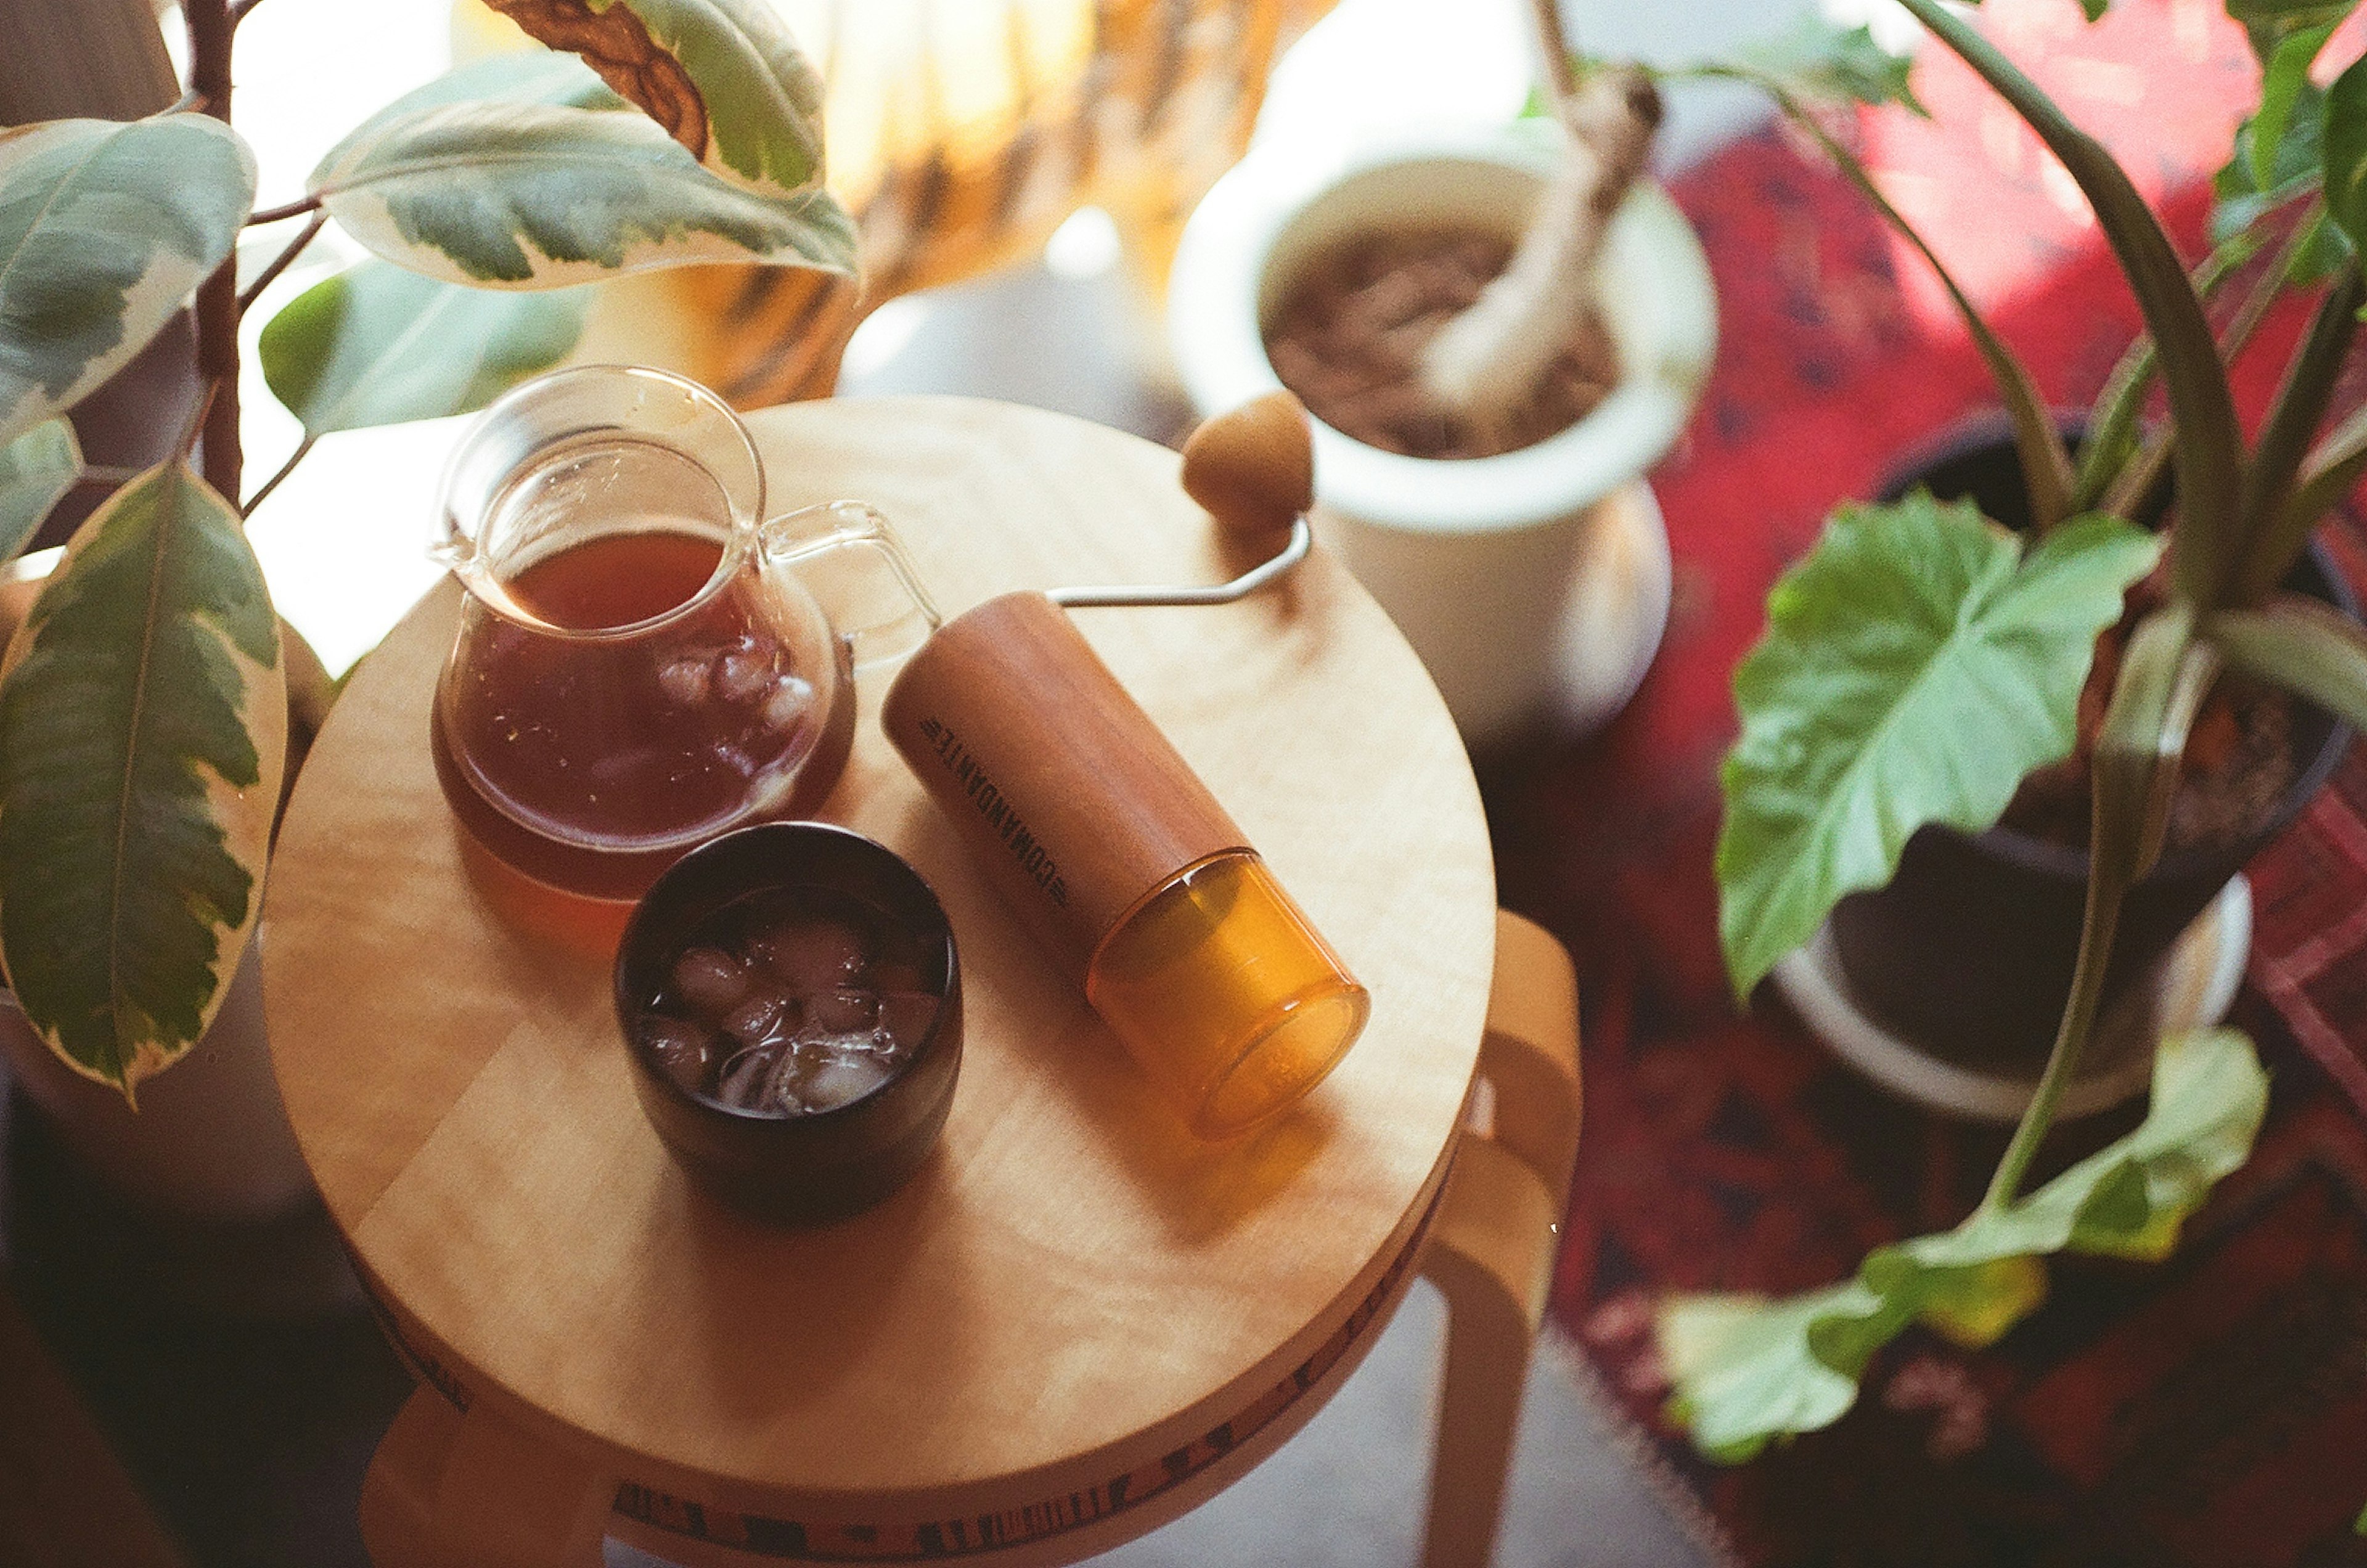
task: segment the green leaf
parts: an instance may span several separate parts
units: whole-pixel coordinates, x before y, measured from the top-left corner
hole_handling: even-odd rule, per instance
[[[54,505],[78,480],[82,466],[81,453],[71,424],[62,416],[37,425],[0,449],[0,564],[14,559],[25,547]]]
[[[2205,620],[2202,634],[2218,648],[2231,665],[2305,697],[2361,729],[2367,730],[2367,629],[2317,601],[2293,596],[2276,600],[2262,609],[2225,611]]]
[[[747,0],[492,0],[492,4],[544,43],[581,54],[617,92],[638,106],[709,170],[760,195],[791,198],[819,186],[823,171],[821,82],[777,17],[764,5]]]
[[[2159,541],[2127,524],[2094,515],[2068,521],[2024,558],[2019,539],[1982,519],[1969,502],[1944,506],[1920,492],[1891,505],[1845,507],[1835,514],[1816,549],[1772,590],[1769,629],[1734,677],[1742,730],[1721,773],[1727,807],[1717,851],[1721,934],[1737,993],[1745,994],[1777,959],[1806,942],[1842,895],[1887,881],[1908,837],[1926,822],[1977,830],[1994,824],[2026,773],[2067,754],[2075,739],[2076,704],[2100,632],[2121,616],[2123,593],[2158,558]]]
[[[370,133],[347,140],[315,170],[311,186],[353,237],[390,262],[451,283],[552,288],[689,261],[781,262],[849,272],[855,254],[852,223],[832,197],[819,189],[786,201],[757,195],[714,178],[651,121],[640,117],[545,104],[465,102],[429,107],[376,119]]]
[[[303,422],[308,435],[472,412],[520,380],[562,359],[579,339],[589,303],[583,291],[519,293],[480,290],[441,282],[371,259],[314,286],[281,310],[262,331],[259,347],[265,377],[274,394]]]
[[[221,122],[195,114],[171,114],[129,124],[90,119],[56,120],[0,132],[0,444],[71,406],[130,359],[170,319],[194,287],[228,256],[252,202],[256,171],[251,151]]]
[[[1914,95],[1908,80],[1911,60],[1882,49],[1866,25],[1841,28],[1812,9],[1802,13],[1784,32],[1746,45],[1737,51],[1738,61],[1795,95],[1806,99],[1878,105],[1895,102],[1927,118],[1930,112]]]
[[[2338,24],[2331,21],[2296,30],[2281,38],[2264,65],[2261,100],[2248,125],[2249,133],[2244,152],[2258,189],[2273,189],[2279,183],[2278,155],[2289,124],[2305,94],[2313,101],[2322,121],[2324,96],[2309,82],[2308,70]]]
[[[1663,1362],[1676,1385],[1668,1411],[1708,1457],[1731,1463],[1750,1458],[1771,1440],[1828,1427],[1854,1403],[1858,1380],[1875,1351],[1917,1320],[1943,1329],[1975,1324],[1994,1337],[2035,1307],[2044,1292],[2033,1288],[2034,1259],[2063,1251],[2155,1260],[2168,1255],[2183,1221],[2248,1156],[2266,1108],[2267,1080],[2248,1039],[2235,1031],[2211,1030],[2168,1036],[2157,1051],[2149,1113],[2135,1130],[2070,1168],[2017,1205],[1977,1211],[1956,1229],[1875,1250],[1851,1281],[1780,1301],[1732,1295],[1675,1296],[1663,1304],[1655,1325]]]
[[[2367,234],[2367,59],[2348,67],[2327,91],[2322,148],[2324,191],[2327,212],[2356,249]]]
[[[186,1053],[213,1016],[258,912],[258,893],[285,756],[286,703],[277,619],[234,510],[177,460],[128,483],[83,525],[10,645],[0,687],[0,958],[27,1018],[70,1067],[126,1092]]]

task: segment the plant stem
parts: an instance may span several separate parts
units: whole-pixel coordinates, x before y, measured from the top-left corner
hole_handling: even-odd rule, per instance
[[[281,220],[320,209],[323,202],[317,195],[308,195],[300,198],[274,208],[258,209],[251,213],[245,220],[245,226],[254,227]]]
[[[2295,487],[2297,472],[2327,409],[2358,326],[2358,312],[2367,295],[2367,285],[2356,265],[2347,265],[2319,303],[2299,350],[2291,361],[2255,448],[2242,493],[2245,548],[2230,588],[2232,600],[2240,605],[2265,595],[2274,588],[2275,578],[2264,578],[2263,566],[2283,551],[2277,526]],[[2283,562],[2273,569],[2282,577]]]
[[[210,486],[227,499],[239,493],[242,457],[239,438],[238,316],[235,256],[226,258],[198,288],[196,304],[197,369],[213,387],[202,440],[202,471]],[[190,52],[190,89],[203,96],[206,114],[228,123],[232,99],[232,19],[227,0],[185,0]]]
[[[236,4],[232,6],[230,16],[231,26],[234,28],[260,4],[262,0],[236,0]]]
[[[2080,942],[2070,997],[2053,1047],[2033,1096],[2018,1124],[1980,1204],[1982,1211],[2002,1214],[2016,1201],[2030,1166],[2052,1124],[2060,1099],[2078,1071],[2101,998],[2103,982],[2125,889],[2091,872],[2089,881]]]
[[[308,432],[284,464],[241,507],[243,515],[250,515],[261,503],[294,469],[310,451],[317,437]]]
[[[242,318],[260,295],[296,258],[324,226],[327,216],[325,211],[316,209],[304,228],[289,246],[283,249],[237,298],[237,308]]]

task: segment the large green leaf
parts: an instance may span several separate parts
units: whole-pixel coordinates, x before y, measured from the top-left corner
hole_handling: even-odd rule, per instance
[[[1750,1458],[1770,1440],[1829,1426],[1849,1408],[1872,1354],[1919,1319],[1946,1330],[1977,1323],[1988,1338],[2001,1334],[2038,1303],[2028,1261],[2062,1251],[2150,1260],[2168,1255],[2182,1222],[2248,1154],[2266,1108],[2267,1080],[2248,1039],[2233,1030],[2211,1030],[2169,1036],[2157,1048],[2148,1115],[2135,1130],[2068,1169],[2018,1204],[1977,1211],[1956,1229],[1875,1250],[1851,1281],[1782,1301],[1734,1294],[1679,1296],[1663,1304],[1657,1327],[1662,1358],[1676,1387],[1669,1411],[1709,1457],[1731,1462]]]
[[[2290,33],[2280,39],[2264,65],[2261,99],[2249,123],[2249,134],[2244,150],[2258,189],[2271,189],[2277,184],[2278,153],[2305,90],[2322,111],[2323,101],[2309,80],[2309,68],[2333,32],[2336,23],[2330,21]]]
[[[35,534],[51,509],[79,478],[83,459],[72,427],[62,416],[40,423],[0,448],[0,564],[14,559]]]
[[[1812,9],[1801,13],[1784,31],[1738,48],[1735,58],[1750,71],[1800,98],[1877,105],[1895,102],[1927,118],[1930,113],[1913,93],[1908,78],[1912,60],[1883,50],[1866,25],[1843,28]]]
[[[286,702],[277,619],[234,510],[177,460],[126,485],[81,527],[9,648],[0,691],[0,960],[26,1016],[69,1066],[126,1092],[186,1053],[211,1019],[258,912],[260,883],[285,755]]]
[[[371,258],[313,287],[277,313],[262,332],[259,347],[265,377],[274,394],[303,422],[308,435],[471,412],[509,387],[563,358],[580,337],[589,301],[582,290],[527,293],[488,291],[443,283]]]
[[[580,53],[617,93],[640,107],[710,171],[761,194],[788,198],[819,186],[823,173],[821,83],[776,15],[762,0],[490,0],[530,34],[553,47]]]
[[[1845,507],[1834,515],[1817,548],[1772,590],[1769,629],[1734,677],[1742,730],[1721,773],[1727,805],[1717,852],[1721,934],[1737,993],[1746,993],[1778,958],[1805,942],[1843,894],[1887,882],[1912,831],[1935,821],[1975,831],[1994,824],[2026,773],[2067,754],[2074,741],[2077,700],[2100,632],[2121,615],[2123,593],[2158,557],[2158,541],[2124,523],[2091,515],[2067,522],[2023,558],[2022,543],[1965,502],[1944,506],[1920,492],[1891,505]]]
[[[820,189],[782,201],[719,180],[646,118],[548,104],[474,101],[433,105],[379,118],[332,152],[311,175],[311,187],[353,236],[388,261],[446,281],[542,289],[694,261],[785,262],[848,271],[855,254],[853,225],[833,199]]]
[[[256,169],[250,151],[226,126],[203,115],[172,114],[131,123],[67,118],[0,132],[0,444],[70,406],[120,367],[164,326],[191,290],[229,254],[253,199]]]

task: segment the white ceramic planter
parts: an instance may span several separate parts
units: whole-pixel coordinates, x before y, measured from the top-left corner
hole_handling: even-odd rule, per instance
[[[1621,383],[1585,419],[1541,444],[1494,457],[1449,461],[1412,458],[1365,446],[1319,423],[1315,431],[1318,528],[1394,618],[1428,667],[1469,744],[1497,741],[1542,716],[1579,728],[1603,722],[1626,700],[1656,649],[1668,611],[1669,560],[1659,513],[1639,478],[1673,443],[1689,415],[1714,354],[1716,312],[1706,263],[1687,223],[1657,187],[1637,186],[1613,222],[1599,265],[1604,320],[1621,355]],[[1393,227],[1473,225],[1517,235],[1553,168],[1552,129],[1543,126],[1436,130],[1343,152],[1263,142],[1213,188],[1184,229],[1171,282],[1168,329],[1184,387],[1203,413],[1218,412],[1281,385],[1263,350],[1263,326],[1309,258],[1350,233]]]

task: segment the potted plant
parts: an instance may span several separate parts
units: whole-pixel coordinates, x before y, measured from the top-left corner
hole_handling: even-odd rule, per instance
[[[2181,763],[2223,670],[2293,694],[2353,724],[2367,722],[2367,633],[2322,602],[2287,591],[2315,525],[2367,471],[2367,414],[2319,434],[2366,295],[2356,248],[2367,233],[2367,66],[2353,65],[2321,93],[2308,73],[2349,5],[2241,6],[2263,65],[2263,96],[2224,174],[2221,246],[2190,272],[2118,164],[1955,12],[1934,0],[1902,0],[1918,20],[1997,91],[2062,163],[2091,205],[2141,309],[2147,331],[2109,380],[2074,454],[2015,357],[1840,143],[1809,113],[1795,76],[1765,64],[1712,69],[1765,85],[1937,269],[1991,370],[2010,415],[2028,527],[2022,536],[1926,491],[1837,511],[1818,547],[1774,588],[1767,633],[1735,677],[1743,730],[1726,763],[1727,816],[1718,852],[1722,937],[1738,995],[1818,930],[1846,895],[1887,883],[1918,830],[1933,824],[1975,833],[1998,821],[2027,776],[2072,752],[2100,634],[2112,653],[2094,689],[2085,746],[2089,831],[2076,959],[2044,1069],[1982,1201],[1955,1229],[1876,1249],[1850,1280],[1790,1300],[1689,1296],[1665,1304],[1658,1332],[1676,1391],[1670,1409],[1706,1454],[1728,1460],[1839,1418],[1874,1352],[1917,1321],[1965,1344],[1987,1344],[2031,1311],[2044,1293],[2043,1257],[2062,1249],[2146,1259],[2167,1255],[2182,1220],[2248,1153],[2266,1103],[2266,1081],[2248,1039],[2228,1029],[2173,1032],[2155,1049],[2150,1111],[2139,1127],[2032,1191],[2030,1168],[2089,1047],[2131,900],[2150,896]],[[2243,439],[2224,364],[2280,288],[2327,280],[2256,442]],[[1839,52],[1856,63],[1824,79],[1861,99],[1900,96],[1905,84],[1860,35]],[[2205,297],[2257,252],[2269,261],[2224,341],[2205,316]],[[2159,535],[2137,525],[2165,472],[2175,481],[2175,516]],[[2157,381],[2169,417],[2147,427],[2144,400]]]
[[[748,0],[620,0],[595,12],[521,1],[501,6],[557,51],[503,57],[450,73],[366,119],[321,162],[300,201],[256,211],[255,155],[229,126],[233,33],[257,0],[187,0],[189,90],[171,110],[132,121],[55,119],[0,132],[0,561],[15,557],[85,467],[65,415],[194,305],[196,397],[163,462],[131,476],[79,527],[26,612],[0,667],[0,964],[40,1055],[18,1066],[51,1110],[93,1123],[93,1137],[153,1142],[133,1113],[142,1086],[190,1054],[224,1006],[255,922],[286,761],[289,660],[242,520],[324,433],[469,411],[570,351],[584,308],[567,286],[683,263],[724,259],[852,271],[853,228],[824,191],[816,78],[767,7]],[[287,1184],[241,1182],[242,1165],[294,1161],[250,1008],[219,1065],[187,1072],[218,1087],[190,1107],[220,1174],[175,1197],[171,1173],[147,1172],[166,1207],[203,1206],[211,1194],[235,1217],[266,1207]],[[240,318],[332,219],[372,254],[300,295],[261,330],[264,381],[304,423],[303,446],[262,485],[243,484],[238,433]],[[232,253],[243,230],[273,226],[279,242],[243,280]],[[136,1179],[151,1162],[139,1153],[113,1168]],[[250,1107],[249,1133],[232,1121],[231,1101]]]
[[[1314,413],[1319,528],[1421,655],[1468,744],[1487,747],[1549,715],[1576,728],[1604,720],[1626,699],[1657,649],[1667,611],[1670,567],[1657,506],[1637,479],[1677,439],[1706,376],[1716,317],[1707,265],[1684,219],[1639,173],[1659,112],[1648,85],[1633,77],[1557,83],[1543,111],[1503,126],[1419,125],[1357,145],[1263,141],[1213,188],[1187,223],[1170,283],[1168,331],[1179,374],[1194,402],[1209,414],[1287,385]],[[1558,40],[1551,6],[1537,6],[1539,32]]]

